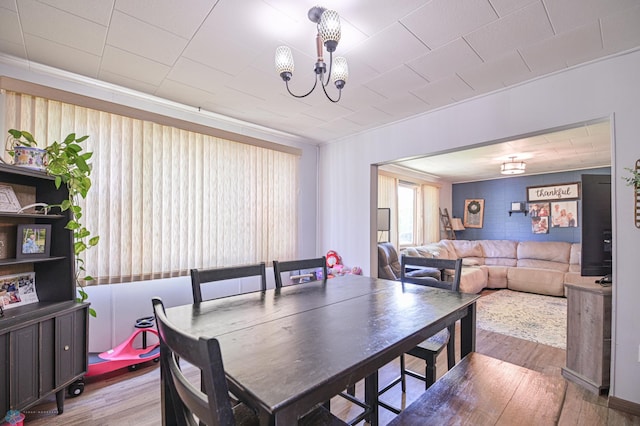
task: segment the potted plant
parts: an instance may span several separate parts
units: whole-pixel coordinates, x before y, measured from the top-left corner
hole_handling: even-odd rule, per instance
[[[627,186],[633,186],[638,190],[640,190],[640,173],[638,170],[630,168],[625,168],[625,170],[629,171],[632,175],[629,177],[623,177],[623,179],[627,182]]]
[[[76,264],[75,272],[78,295],[77,301],[82,302],[87,300],[88,295],[84,289],[87,282],[94,279],[90,275],[86,275],[83,254],[87,249],[96,245],[99,240],[99,236],[92,236],[90,232],[82,223],[82,208],[79,203],[80,197],[85,198],[92,184],[90,176],[92,166],[87,162],[92,156],[93,152],[84,152],[80,144],[87,139],[88,135],[77,138],[75,133],[71,133],[61,142],[55,141],[50,145],[42,149],[45,154],[44,163],[44,169],[49,175],[54,176],[56,188],[60,188],[62,184],[66,185],[69,194],[68,199],[62,200],[58,205],[50,205],[49,208],[58,207],[62,211],[70,210],[73,215],[65,227],[73,232],[74,251]],[[9,133],[14,140],[11,142],[13,147],[22,146],[36,147],[37,143],[34,138],[29,132],[11,129]],[[95,317],[97,313],[91,307],[88,312]]]
[[[10,135],[5,146],[6,151],[13,157],[13,164],[17,166],[32,168],[38,170],[45,170],[46,164],[45,158],[46,154],[45,150],[37,147],[37,143],[33,137],[29,132],[12,129],[9,131]]]

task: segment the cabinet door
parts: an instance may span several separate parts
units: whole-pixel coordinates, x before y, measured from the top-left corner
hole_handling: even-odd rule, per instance
[[[9,410],[9,354],[8,350],[9,346],[9,334],[1,334],[0,337],[0,416]]]
[[[86,308],[60,316],[56,318],[56,387],[65,385],[86,372],[87,364],[87,347],[86,336],[87,312]]]
[[[39,396],[38,387],[38,336],[39,324],[33,325],[19,329],[10,333],[10,371],[12,372],[10,380],[11,393],[10,404],[12,409],[23,407],[37,400]]]

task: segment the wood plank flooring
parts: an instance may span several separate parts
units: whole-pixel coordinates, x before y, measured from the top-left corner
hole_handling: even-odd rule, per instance
[[[84,393],[78,397],[66,399],[64,414],[57,416],[54,396],[45,403],[27,410],[25,424],[32,426],[44,425],[48,426],[105,425],[157,426],[161,424],[159,366],[151,362],[133,373],[126,370],[98,379],[88,380]],[[484,354],[550,375],[561,377],[561,368],[565,363],[565,350],[478,329],[477,334],[477,351]],[[594,395],[569,381],[558,425],[603,426],[615,426],[640,425],[640,418],[607,407],[607,397]],[[421,394],[424,388],[424,383],[407,376],[407,393],[403,394],[398,385],[383,395],[384,400],[398,406],[406,406]],[[332,411],[341,417],[346,419],[354,417],[359,410],[340,396],[331,400]],[[399,375],[399,365],[397,361],[381,369],[379,381],[381,386]],[[446,372],[446,350],[438,359],[438,377]],[[385,425],[394,417],[393,413],[380,409],[381,425]],[[417,370],[423,370],[423,362],[408,356],[407,363]],[[512,423],[520,426],[536,424],[536,419],[518,418]],[[363,395],[363,383],[359,382],[356,389],[358,397]],[[543,407],[547,402],[542,399],[533,402]],[[199,375],[194,369],[190,373],[194,378]],[[460,347],[458,334],[456,347]]]

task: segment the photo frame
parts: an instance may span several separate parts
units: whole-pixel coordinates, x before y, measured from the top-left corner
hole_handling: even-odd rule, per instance
[[[12,187],[8,185],[0,184],[0,212],[18,212],[21,208],[21,206],[14,191]]]
[[[553,228],[578,227],[578,210],[577,201],[567,201],[563,202],[557,202],[551,203],[551,224]]]
[[[483,228],[484,206],[484,199],[466,199],[464,209],[464,222],[463,224],[465,228]]]
[[[45,258],[50,256],[51,234],[51,224],[20,224],[17,228],[16,257],[18,259],[33,258]]]
[[[531,217],[532,231],[533,234],[545,234],[549,233],[549,218],[550,217],[546,216]]]
[[[10,275],[0,276],[0,305],[3,309],[7,309],[31,303],[39,302],[35,282],[35,272],[27,272],[18,274]]]

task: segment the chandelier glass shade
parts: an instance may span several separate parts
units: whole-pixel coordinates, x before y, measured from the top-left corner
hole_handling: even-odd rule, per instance
[[[517,162],[513,160],[517,157],[510,157],[511,162],[502,163],[501,168],[501,174],[509,175],[522,174],[525,172],[526,167],[526,163],[521,161]]]
[[[348,78],[348,67],[346,59],[342,57],[333,58],[333,53],[336,49],[341,37],[340,19],[337,12],[317,6],[309,9],[308,16],[311,21],[317,24],[316,46],[317,60],[314,68],[315,76],[313,87],[306,93],[301,95],[293,94],[289,87],[289,82],[292,78],[295,66],[291,49],[286,46],[281,46],[276,49],[275,58],[275,65],[276,71],[285,83],[288,92],[293,96],[299,98],[306,97],[314,91],[319,81],[327,98],[333,102],[338,102],[341,96],[341,92],[345,85]],[[338,91],[338,96],[335,100],[328,94],[326,87],[332,80]],[[323,45],[329,53],[329,68],[328,73],[323,54]]]

